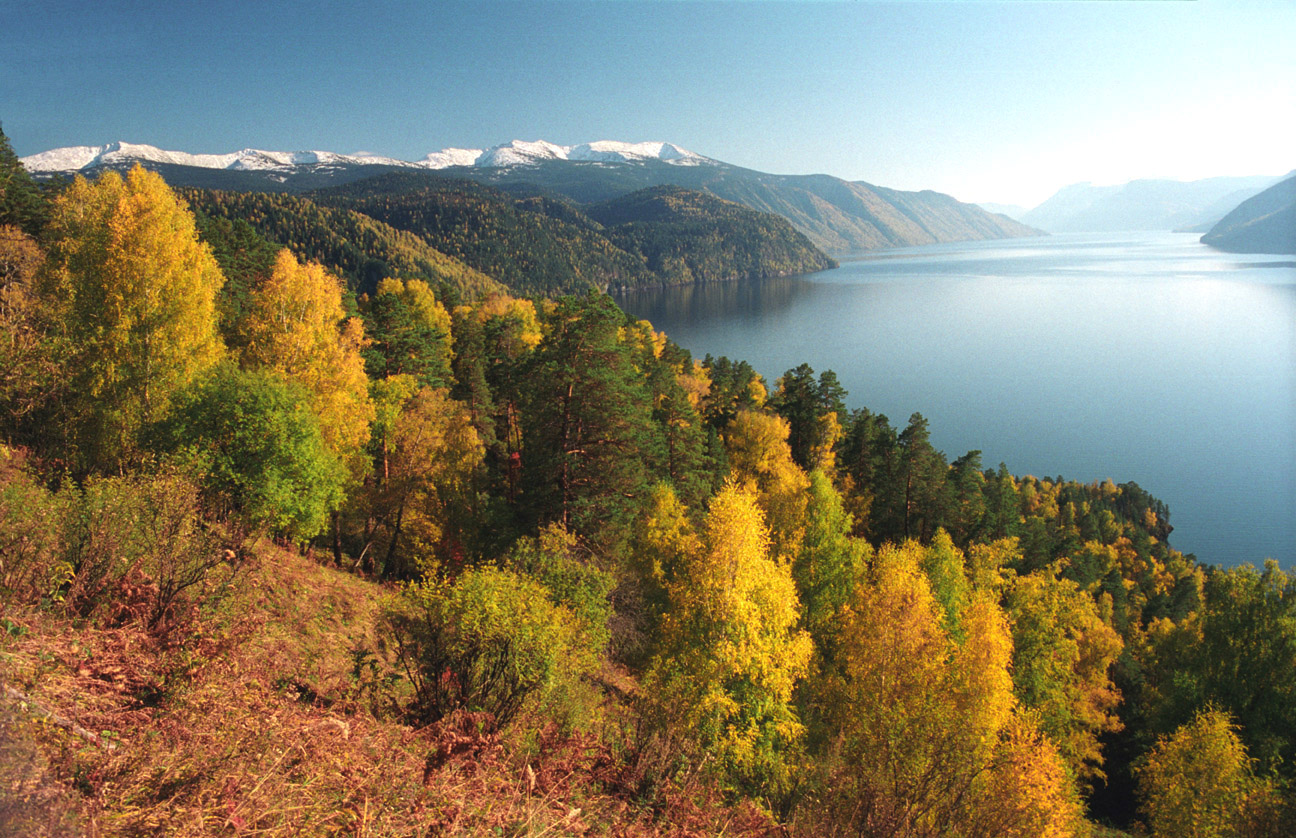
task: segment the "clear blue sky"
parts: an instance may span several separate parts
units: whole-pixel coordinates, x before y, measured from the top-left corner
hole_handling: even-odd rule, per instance
[[[664,140],[731,163],[779,173],[826,173],[903,189],[937,188],[965,200],[1038,203],[1062,185],[1082,180],[1109,183],[1140,177],[1195,178],[1227,174],[1282,174],[1296,166],[1296,3],[1291,0],[912,2],[695,3],[675,2],[314,2],[79,2],[0,0],[0,119],[18,154],[122,140],[193,152],[225,152],[240,149],[366,151],[410,160],[447,146],[484,147],[516,138],[571,144],[599,139]]]

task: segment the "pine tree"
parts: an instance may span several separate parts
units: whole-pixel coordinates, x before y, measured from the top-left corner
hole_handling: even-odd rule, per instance
[[[524,418],[523,477],[531,519],[541,523],[558,522],[571,531],[606,545],[624,536],[637,506],[645,499],[662,460],[660,431],[651,420],[652,406],[649,391],[618,334],[626,319],[607,295],[593,295],[560,299],[547,319],[548,333],[526,368],[527,392]]]
[[[0,226],[10,225],[18,227],[29,236],[40,237],[50,212],[49,202],[40,188],[33,180],[14,152],[8,138],[0,128]]]

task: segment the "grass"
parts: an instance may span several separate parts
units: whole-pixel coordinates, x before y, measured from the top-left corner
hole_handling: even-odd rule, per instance
[[[376,628],[389,588],[321,565],[292,551],[265,545],[241,568],[222,567],[190,602],[185,616],[163,631],[147,632],[138,620],[119,625],[79,624],[50,610],[8,605],[0,618],[0,679],[52,714],[72,720],[99,736],[99,745],[47,721],[28,703],[0,698],[0,834],[116,836],[559,836],[772,835],[772,821],[752,806],[722,806],[713,790],[666,788],[649,801],[635,791],[633,765],[625,760],[627,711],[621,701],[590,686],[595,711],[565,725],[552,707],[532,707],[502,734],[485,734],[479,718],[463,713],[426,728],[410,727],[398,711],[405,695]],[[213,595],[232,577],[226,597]]]

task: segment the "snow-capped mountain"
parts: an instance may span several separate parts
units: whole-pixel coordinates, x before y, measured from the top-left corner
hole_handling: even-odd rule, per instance
[[[502,190],[517,187],[526,195],[538,189],[587,205],[614,199],[636,190],[659,186],[678,186],[783,216],[826,252],[846,252],[945,242],[1037,235],[1039,231],[936,192],[902,192],[821,175],[775,175],[733,166],[668,143],[600,141],[567,146],[547,142],[516,140],[486,149],[445,148],[410,162],[362,153],[345,155],[322,151],[279,152],[250,149],[224,154],[191,154],[126,143],[57,149],[21,159],[37,177],[103,168],[126,169],[137,161],[162,173],[170,185],[230,191],[308,193],[402,170],[403,177],[387,178],[383,188],[398,190],[440,179],[435,170]]]
[[[465,166],[484,168],[502,168],[531,165],[553,160],[616,162],[656,160],[678,165],[708,164],[716,162],[670,143],[654,142],[633,143],[600,141],[572,146],[561,146],[547,142],[514,140],[485,150],[450,148],[431,153],[419,161],[407,161],[367,154],[344,155],[326,151],[281,152],[249,149],[223,154],[196,154],[164,150],[150,145],[116,142],[101,146],[80,146],[55,149],[20,159],[30,172],[67,172],[103,166],[118,166],[139,161],[205,168],[251,171],[283,170],[301,166],[379,165],[431,169]]]

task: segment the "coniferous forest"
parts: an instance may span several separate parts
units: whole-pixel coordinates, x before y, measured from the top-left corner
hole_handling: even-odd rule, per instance
[[[951,459],[932,445],[927,421],[852,410],[834,373],[802,365],[769,382],[740,359],[694,357],[585,282],[587,268],[637,284],[795,271],[818,251],[780,245],[744,264],[741,255],[788,232],[766,217],[686,190],[660,189],[582,209],[542,195],[519,197],[465,185],[391,194],[381,179],[301,197],[173,190],[147,170],[36,185],[0,137],[0,833],[23,835],[215,835],[1286,836],[1296,823],[1296,575],[1275,565],[1214,568],[1173,549],[1169,509],[1140,485],[1017,475],[971,451]]]

